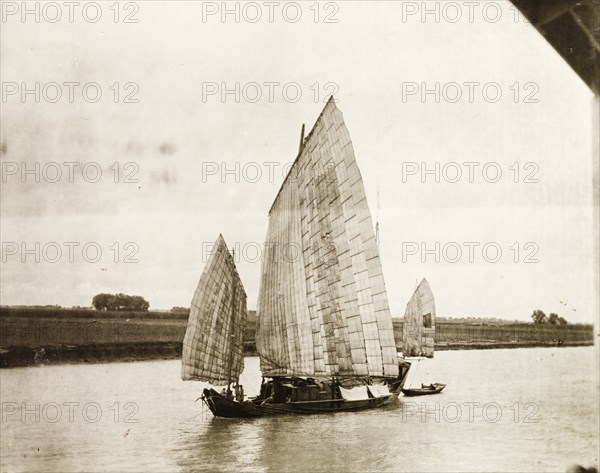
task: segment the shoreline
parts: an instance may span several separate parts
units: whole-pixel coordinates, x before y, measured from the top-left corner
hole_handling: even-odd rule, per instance
[[[181,359],[182,343],[176,342],[145,342],[143,343],[123,343],[83,345],[62,345],[31,347],[6,347],[0,348],[0,369],[9,368],[28,367],[73,364],[92,364],[118,362],[127,362]],[[594,341],[566,341],[562,343],[551,342],[529,341],[531,342],[467,342],[444,343],[436,346],[436,351],[464,350],[482,350],[516,348],[561,347],[594,346]],[[245,356],[258,356],[254,344],[247,342],[244,351]]]
[[[100,312],[88,309],[30,308],[12,308],[0,307],[0,368],[23,367],[48,365],[143,361],[180,358],[188,318],[187,314],[152,312]],[[593,325],[537,325],[529,323],[508,323],[497,324],[440,321],[436,325],[436,351],[469,350],[594,345],[596,338]],[[257,320],[255,312],[250,310],[244,333],[244,355],[257,356],[255,340]],[[402,340],[403,320],[393,319],[394,336],[397,342]]]

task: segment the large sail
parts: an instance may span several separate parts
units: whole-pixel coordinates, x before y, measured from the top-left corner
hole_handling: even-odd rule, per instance
[[[295,375],[319,377],[342,376],[398,377],[398,364],[391,316],[371,217],[350,137],[341,113],[331,98],[307,137],[270,210],[259,294],[257,344],[263,376]]]
[[[183,380],[205,381],[218,386],[227,384],[231,380],[235,380],[243,370],[243,333],[247,317],[246,294],[236,269],[233,258],[229,252],[223,238],[220,234],[202,274],[191,304],[191,309],[183,345],[181,376]]]
[[[435,303],[433,294],[426,279],[423,279],[408,302],[404,318],[403,331],[403,352],[404,356],[417,356],[434,357],[435,320]]]

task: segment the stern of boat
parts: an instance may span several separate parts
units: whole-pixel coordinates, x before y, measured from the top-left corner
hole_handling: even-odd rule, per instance
[[[390,391],[395,394],[399,395],[408,377],[408,375],[411,365],[411,363],[402,358],[399,361],[398,369],[399,367],[399,374],[397,379],[392,383]]]

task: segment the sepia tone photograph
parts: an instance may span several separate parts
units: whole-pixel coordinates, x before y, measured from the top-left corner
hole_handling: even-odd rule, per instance
[[[359,473],[517,472],[598,473],[600,444],[600,0],[394,1],[0,1],[0,472],[294,472]]]

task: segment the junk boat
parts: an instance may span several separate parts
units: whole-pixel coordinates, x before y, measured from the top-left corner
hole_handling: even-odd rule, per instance
[[[404,356],[411,360],[415,359],[419,361],[424,358],[434,358],[436,308],[434,296],[427,280],[424,278],[417,287],[407,305],[404,317],[402,351]],[[442,391],[446,385],[439,383],[433,383],[427,386],[422,384],[420,388],[404,388],[401,392],[406,396],[412,396],[432,394],[436,394]]]
[[[363,184],[348,131],[342,115],[331,97],[305,139],[303,125],[298,154],[283,183],[269,212],[269,223],[263,254],[256,340],[263,380],[258,396],[247,400],[235,399],[231,387],[243,371],[243,333],[246,320],[246,294],[224,239],[220,236],[207,263],[192,301],[189,321],[183,345],[182,379],[206,382],[213,386],[227,386],[222,390],[205,388],[201,398],[216,417],[257,417],[292,413],[299,414],[362,410],[381,407],[397,399],[406,380],[411,363],[398,358],[391,317],[376,238]]]

